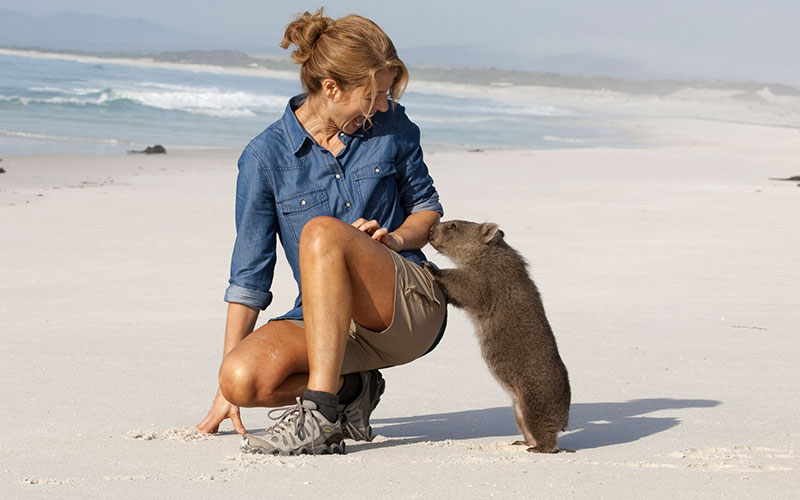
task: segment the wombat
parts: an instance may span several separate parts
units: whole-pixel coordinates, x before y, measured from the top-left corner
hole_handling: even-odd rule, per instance
[[[440,223],[431,228],[429,241],[435,249],[452,260],[459,267],[455,269],[439,269],[426,262],[426,267],[441,286],[451,305],[465,309],[475,323],[482,354],[492,373],[512,397],[517,424],[525,440],[513,443],[529,445],[529,452],[558,453],[557,433],[567,427],[571,395],[567,371],[562,361],[537,288],[527,272],[527,265],[522,256],[504,241],[504,234],[496,224],[454,220]]]

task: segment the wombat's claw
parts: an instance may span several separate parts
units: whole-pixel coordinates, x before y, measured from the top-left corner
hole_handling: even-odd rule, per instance
[[[523,441],[518,440],[511,443],[511,444],[515,446],[524,445],[526,445],[527,444]]]
[[[438,270],[438,268],[432,264],[428,262],[423,262],[423,265],[426,271],[427,270],[434,278],[437,274]]]
[[[559,452],[559,448],[555,448],[551,450],[545,450],[541,449],[537,446],[535,446],[527,448],[526,452],[537,453],[550,453],[555,454]]]

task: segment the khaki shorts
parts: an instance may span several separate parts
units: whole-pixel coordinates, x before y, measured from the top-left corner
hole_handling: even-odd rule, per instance
[[[344,374],[404,364],[419,358],[433,349],[441,338],[446,322],[446,300],[438,284],[434,282],[428,272],[415,263],[404,258],[392,250],[388,249],[393,259],[396,273],[395,281],[394,312],[390,326],[382,332],[375,332],[351,321],[348,340],[341,373]],[[304,328],[304,321],[289,319],[292,322]]]

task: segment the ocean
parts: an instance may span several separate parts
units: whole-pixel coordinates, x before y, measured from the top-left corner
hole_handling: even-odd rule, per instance
[[[149,145],[162,144],[168,149],[240,148],[283,113],[288,98],[301,92],[299,82],[285,79],[162,68],[0,54],[0,155],[67,153],[112,154],[141,149]],[[437,150],[468,149],[546,149],[569,147],[630,146],[632,141],[623,130],[597,125],[597,119],[579,110],[553,106],[547,103],[520,104],[448,94],[446,87],[439,93],[407,92],[400,101],[413,121],[421,127],[423,147]]]

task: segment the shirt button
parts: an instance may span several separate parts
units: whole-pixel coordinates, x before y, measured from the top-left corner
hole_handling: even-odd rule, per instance
[[[301,205],[306,205],[307,203],[308,202],[304,199],[302,200],[301,201]]]
[[[380,172],[380,168],[375,168],[375,172],[378,173]]]
[[[339,174],[335,174],[335,178],[338,179],[340,179],[341,175]]]
[[[346,202],[345,205],[347,208],[351,207],[351,203],[350,202]]]

